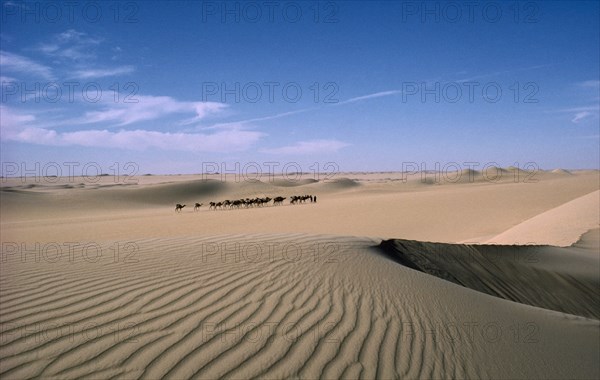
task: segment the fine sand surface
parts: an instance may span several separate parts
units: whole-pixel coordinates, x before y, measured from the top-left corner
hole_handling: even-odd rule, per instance
[[[95,183],[82,178],[42,180],[1,179],[0,200],[2,259],[0,270],[0,377],[8,379],[31,378],[240,378],[557,378],[600,378],[600,286],[599,171],[544,171],[533,177],[512,167],[491,172],[465,171],[439,182],[432,173],[413,174],[404,182],[402,173],[343,173],[332,179],[315,181],[309,174],[294,183],[281,178],[258,181],[223,181],[217,176],[145,176],[134,179],[102,177]],[[208,202],[279,195],[287,197],[284,205],[232,210],[208,210]],[[317,194],[318,203],[288,204],[290,195]],[[174,213],[175,203],[187,204],[181,213]],[[197,213],[193,211],[194,202],[205,203]]]

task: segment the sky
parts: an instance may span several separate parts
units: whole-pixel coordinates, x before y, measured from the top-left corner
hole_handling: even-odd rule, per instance
[[[137,173],[169,174],[206,172],[217,167],[223,170],[269,170],[328,171],[393,171],[416,162],[428,171],[454,164],[479,168],[487,164],[576,169],[599,168],[600,154],[600,3],[596,1],[468,2],[422,1],[250,1],[30,2],[2,0],[0,30],[0,75],[1,79],[0,138],[2,175],[22,175],[31,170],[66,170],[77,162],[76,171],[91,165],[104,173],[125,172],[134,166]]]

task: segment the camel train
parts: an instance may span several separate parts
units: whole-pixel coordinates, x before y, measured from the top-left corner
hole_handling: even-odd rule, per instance
[[[274,198],[267,197],[261,198],[260,197],[254,198],[249,198],[233,200],[227,200],[216,202],[209,202],[209,210],[237,209],[241,208],[258,207],[262,207],[272,201],[273,201],[273,206],[282,205],[284,200],[289,198],[278,196]],[[303,195],[299,196],[290,196],[290,204],[295,205],[295,204],[304,203],[308,200],[312,203],[316,203],[317,199],[316,195]],[[180,212],[187,205],[177,204],[175,208],[175,212]],[[194,211],[198,211],[204,203],[195,203]]]

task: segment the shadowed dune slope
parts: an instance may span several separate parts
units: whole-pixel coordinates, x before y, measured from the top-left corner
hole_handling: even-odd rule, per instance
[[[316,183],[319,181],[311,178],[306,179],[295,180],[291,179],[276,179],[271,181],[267,181],[268,184],[271,184],[275,186],[282,187],[293,187],[307,185],[311,184]]]
[[[224,191],[227,187],[227,183],[216,180],[196,180],[191,181],[162,184],[139,188],[120,189],[114,190],[114,197],[122,200],[152,204],[169,204],[179,200],[187,202],[198,198],[218,194]]]
[[[360,186],[361,184],[357,181],[344,177],[343,178],[339,178],[335,179],[325,182],[322,186],[325,188],[339,190],[343,190],[352,188]]]
[[[470,245],[435,243],[396,239],[384,240],[379,246],[386,256],[405,266],[490,295],[521,303],[590,318],[600,319],[600,284],[598,268],[600,263],[598,252],[598,229],[586,233],[580,242],[572,247],[564,248],[549,246]]]

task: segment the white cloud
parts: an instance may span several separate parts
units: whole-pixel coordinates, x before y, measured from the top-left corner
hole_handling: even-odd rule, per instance
[[[67,30],[67,31],[54,35],[49,42],[38,45],[37,50],[49,56],[57,58],[64,58],[72,60],[79,60],[95,58],[96,56],[93,47],[99,44],[103,41],[100,39],[91,37],[85,33],[71,29]]]
[[[111,148],[134,150],[146,150],[152,148],[164,150],[204,152],[226,152],[246,150],[257,142],[264,134],[258,131],[238,130],[232,130],[222,131],[212,134],[184,133],[174,133],[144,130],[120,130],[115,132],[106,130],[86,130],[60,133],[56,131],[42,128],[29,127],[3,138],[10,140],[34,144],[64,146],[77,146]]]
[[[23,114],[8,107],[4,105],[0,105],[0,122],[2,129],[7,128],[15,127],[16,126],[35,121],[35,116],[28,114]]]
[[[123,126],[142,121],[152,120],[172,114],[183,113],[195,113],[193,120],[199,121],[209,115],[221,112],[227,105],[223,103],[209,102],[191,102],[179,101],[167,96],[151,96],[133,95],[129,100],[138,102],[127,103],[122,93],[119,101],[115,103],[112,98],[104,100],[104,109],[99,111],[90,111],[85,113],[84,117],[68,122],[71,124],[90,124],[102,122],[111,122],[116,123],[116,126]]]
[[[0,105],[0,139],[4,140],[9,138],[14,134],[32,124],[36,119],[34,115],[28,114],[23,113],[13,109],[4,105]]]
[[[52,70],[45,65],[39,64],[28,58],[20,55],[4,51],[0,51],[0,66],[3,71],[17,72],[31,74],[46,79],[51,80],[53,79]]]
[[[589,81],[584,81],[577,84],[581,87],[597,89],[600,88],[600,80],[587,80]]]
[[[261,150],[266,153],[279,154],[299,155],[321,153],[334,153],[341,149],[350,145],[351,144],[336,140],[312,140],[310,141],[300,141],[293,145],[285,146],[277,148]]]
[[[92,68],[80,70],[75,71],[75,76],[79,78],[85,79],[90,78],[97,78],[127,74],[134,72],[135,68],[132,66],[122,66],[118,67],[105,69]]]
[[[14,78],[5,76],[0,76],[0,83],[7,83],[16,82],[18,81]]]
[[[572,117],[571,122],[576,123],[574,124],[580,123],[585,120],[593,117],[597,117],[600,112],[600,104],[596,105],[576,107],[561,109],[553,112],[571,113]]]
[[[587,106],[577,107],[568,108],[560,110],[562,112],[583,112],[587,111],[592,112],[599,112],[600,110],[600,105],[595,105],[591,106]]]
[[[139,129],[111,131],[104,129],[84,130],[69,132],[61,132],[48,128],[41,128],[36,117],[3,105],[0,108],[0,138],[5,141],[14,141],[41,145],[62,146],[75,146],[113,148],[133,150],[144,150],[153,148],[164,150],[201,152],[225,152],[246,150],[259,141],[265,134],[257,131],[238,128],[232,128],[211,133],[164,132]],[[199,115],[209,111],[196,104],[194,109]]]
[[[587,118],[594,115],[592,114],[594,113],[587,111],[581,111],[583,112],[578,112],[576,113],[571,121],[574,123],[578,123]]]

